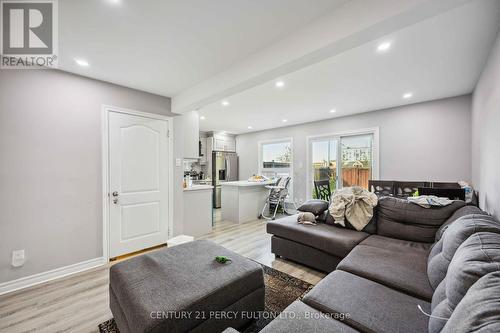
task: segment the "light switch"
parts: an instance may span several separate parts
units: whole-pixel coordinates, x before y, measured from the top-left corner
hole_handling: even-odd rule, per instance
[[[182,166],[182,159],[180,158],[176,158],[176,167],[178,167]]]
[[[25,250],[23,249],[21,250],[14,250],[12,253],[12,263],[11,263],[13,267],[19,267],[25,264]]]

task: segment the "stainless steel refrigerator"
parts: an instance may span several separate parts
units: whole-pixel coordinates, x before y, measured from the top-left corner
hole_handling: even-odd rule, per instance
[[[212,151],[212,185],[214,186],[213,193],[213,202],[214,208],[221,208],[221,183],[231,181],[238,181],[238,157],[236,153],[232,152]]]

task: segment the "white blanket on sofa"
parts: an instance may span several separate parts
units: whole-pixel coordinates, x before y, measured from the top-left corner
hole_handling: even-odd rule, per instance
[[[332,196],[329,208],[329,211],[336,223],[345,227],[345,218],[356,230],[360,231],[368,224],[373,216],[373,208],[378,204],[378,199],[376,195],[358,186],[344,188],[336,191]]]
[[[423,196],[411,197],[407,197],[408,201],[416,204],[422,207],[426,208],[430,208],[434,206],[436,206],[440,207],[449,205],[454,202],[453,201],[447,198],[443,197],[439,197],[431,195],[421,195]]]

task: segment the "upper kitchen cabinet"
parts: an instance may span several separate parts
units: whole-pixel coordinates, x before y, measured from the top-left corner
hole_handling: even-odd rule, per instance
[[[197,111],[185,112],[182,116],[183,134],[183,157],[190,159],[199,159],[199,115]]]
[[[218,151],[235,152],[236,150],[236,142],[235,137],[227,134],[218,133],[214,133],[213,138],[213,150]]]

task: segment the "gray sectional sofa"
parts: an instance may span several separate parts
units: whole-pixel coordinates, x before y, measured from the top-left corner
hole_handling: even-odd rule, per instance
[[[399,199],[389,197],[381,199],[370,224],[360,232],[323,223],[314,226],[297,224],[295,215],[268,223],[267,230],[272,235],[272,251],[277,255],[330,273],[305,296],[302,301],[296,301],[287,308],[280,317],[271,322],[262,332],[474,332],[500,332],[500,223],[476,207],[466,205],[462,202],[456,202],[447,207],[426,209]]]

